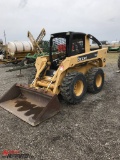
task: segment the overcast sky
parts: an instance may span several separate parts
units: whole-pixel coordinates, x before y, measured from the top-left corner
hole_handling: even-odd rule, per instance
[[[4,29],[7,37],[7,42],[17,40],[19,41],[24,40],[28,40],[27,36],[27,32],[29,29],[36,39],[43,26],[46,30],[46,35],[45,39],[49,39],[51,33],[66,31],[75,31],[93,34],[97,39],[102,40],[107,40],[110,42],[114,40],[120,40],[120,0],[0,0],[0,38],[4,39]]]

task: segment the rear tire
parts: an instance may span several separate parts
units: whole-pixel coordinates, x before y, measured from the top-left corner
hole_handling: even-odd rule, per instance
[[[94,68],[90,69],[86,75],[88,87],[87,89],[89,93],[90,92],[95,94],[101,91],[103,87],[104,83],[104,73],[102,69],[100,68]]]
[[[86,93],[87,89],[87,85],[85,76],[81,73],[77,72],[71,72],[73,73],[68,73],[64,78],[60,88],[60,93],[65,101],[71,104],[75,104],[80,102],[84,97]]]
[[[120,55],[119,53],[118,62],[118,67],[120,70]]]

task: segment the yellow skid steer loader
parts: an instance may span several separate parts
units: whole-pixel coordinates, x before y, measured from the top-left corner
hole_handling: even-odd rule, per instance
[[[0,106],[12,113],[33,126],[37,125],[41,122],[53,116],[60,111],[60,104],[58,99],[58,95],[61,95],[65,101],[71,104],[76,104],[80,102],[84,97],[87,91],[95,94],[96,93],[100,92],[103,86],[104,82],[104,73],[101,67],[104,67],[106,64],[106,59],[107,49],[103,48],[100,42],[92,35],[78,32],[63,32],[59,33],[51,34],[50,43],[50,51],[49,56],[38,57],[35,64],[36,70],[36,74],[31,83],[27,85],[15,84],[0,100]],[[98,44],[97,48],[91,48],[90,43],[90,38]]]

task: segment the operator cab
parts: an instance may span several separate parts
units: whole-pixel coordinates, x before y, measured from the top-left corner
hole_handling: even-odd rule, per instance
[[[91,40],[95,41],[98,46],[98,48],[102,48],[102,46],[100,42],[93,36],[92,35],[79,32],[59,32],[61,33],[57,33],[51,34],[50,43],[50,59],[51,65],[50,69],[55,70],[57,70],[62,61],[67,57],[76,56],[74,55],[85,53],[86,51],[87,45],[91,45],[87,42],[86,41],[86,37]],[[88,51],[92,50],[96,50],[96,48],[93,48]]]
[[[51,69],[55,69],[56,70],[59,66],[59,65],[61,62],[62,61],[67,57],[73,56],[79,54],[84,53],[85,51],[85,35],[86,35],[85,33],[73,32],[63,32],[59,33],[56,33],[51,35],[50,42],[50,57],[51,65]]]

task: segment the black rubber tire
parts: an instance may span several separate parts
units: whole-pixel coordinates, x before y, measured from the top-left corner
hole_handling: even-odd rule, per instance
[[[120,70],[120,55],[119,53],[118,62],[118,67]]]
[[[100,68],[93,68],[91,69],[90,69],[86,75],[87,82],[88,88],[87,87],[88,92],[96,94],[97,93],[101,91],[103,87],[104,83],[104,73],[102,69]],[[96,81],[98,76],[102,77],[101,78],[101,81],[99,85],[100,86],[97,86]]]
[[[86,93],[87,89],[87,84],[85,76],[81,73],[77,72],[70,72],[72,73],[68,73],[64,78],[60,87],[60,93],[65,101],[68,103],[72,104],[76,104],[80,102],[84,97]],[[76,95],[74,91],[74,87],[77,82],[80,83],[78,82],[82,82],[83,89],[82,90],[82,94],[81,92],[79,96]]]

